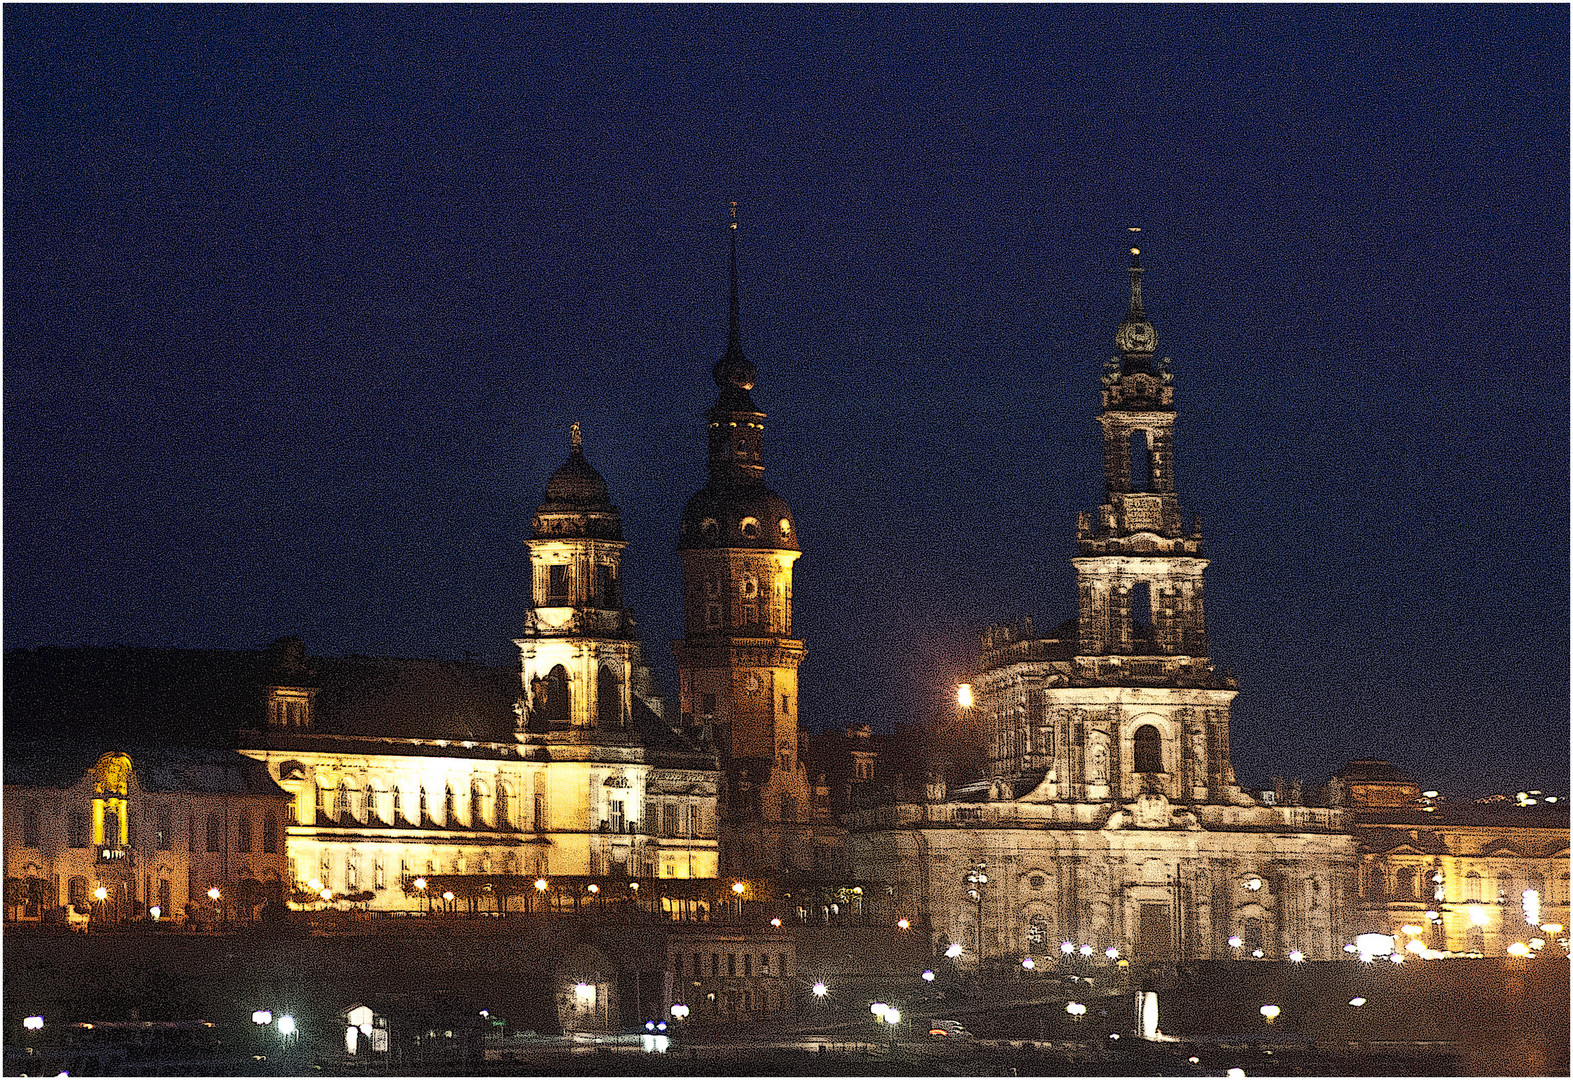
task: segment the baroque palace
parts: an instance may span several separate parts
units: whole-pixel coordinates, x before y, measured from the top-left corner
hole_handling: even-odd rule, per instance
[[[759,375],[741,347],[734,220],[728,346],[712,372],[719,393],[707,416],[709,482],[688,501],[678,525],[684,604],[675,709],[660,694],[622,594],[623,521],[574,424],[567,459],[549,479],[529,531],[529,597],[512,670],[468,663],[309,655],[302,641],[285,637],[266,650],[42,649],[6,653],[5,915],[7,919],[253,918],[269,902],[417,913],[441,904],[491,912],[568,911],[614,898],[681,921],[748,909],[809,925],[853,918],[909,928],[966,965],[1055,961],[1067,951],[1154,962],[1213,957],[1336,959],[1363,933],[1390,936],[1396,951],[1498,955],[1539,935],[1565,939],[1568,916],[1568,819],[1563,806],[1454,806],[1382,762],[1354,762],[1315,793],[1246,791],[1230,766],[1230,708],[1238,687],[1208,659],[1202,523],[1183,511],[1176,488],[1175,386],[1142,303],[1140,253],[1131,249],[1128,308],[1102,376],[1104,502],[1075,525],[1076,613],[1045,632],[1028,620],[985,630],[973,683],[983,765],[974,779],[950,787],[919,746],[854,725],[844,735],[811,734],[796,704],[806,644],[792,635],[793,563],[803,554],[789,504],[764,484],[764,413],[752,398]],[[778,934],[758,965],[761,988],[721,991],[739,1010],[784,1009],[792,943]],[[671,945],[675,974],[721,976],[718,951]]]

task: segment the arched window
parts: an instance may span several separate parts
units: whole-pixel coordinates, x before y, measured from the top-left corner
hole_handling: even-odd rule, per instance
[[[485,792],[479,780],[472,780],[470,788],[470,824],[477,827],[485,825]]]
[[[510,804],[510,791],[506,785],[499,782],[495,801],[493,825],[496,828],[510,828],[512,824],[512,808]]]
[[[366,824],[382,824],[380,809],[377,798],[378,793],[374,785],[368,784],[364,790],[363,795],[364,816]]]
[[[571,723],[570,688],[567,673],[563,665],[556,665],[543,680],[542,692],[544,699],[539,709],[541,718],[545,723],[565,725]]]
[[[341,822],[348,820],[351,814],[349,788],[346,780],[341,782],[337,791],[335,806],[335,816]]]
[[[620,682],[616,674],[610,667],[602,666],[599,670],[597,681],[597,724],[603,726],[619,726],[622,721],[622,707]]]
[[[455,794],[451,786],[445,786],[443,816],[443,824],[450,827],[455,821],[456,814],[455,801]]]
[[[88,883],[86,878],[81,876],[72,876],[68,882],[68,903],[74,907],[79,913],[88,911]]]
[[[1163,773],[1162,746],[1162,738],[1156,727],[1150,724],[1144,724],[1134,732],[1134,770],[1138,773]]]

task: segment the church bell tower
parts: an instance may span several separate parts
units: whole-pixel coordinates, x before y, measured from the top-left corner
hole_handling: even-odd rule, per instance
[[[812,810],[811,791],[798,743],[798,669],[805,655],[805,644],[792,636],[792,570],[801,552],[791,510],[784,499],[764,485],[763,440],[765,415],[751,398],[758,374],[741,347],[737,275],[736,203],[731,224],[729,339],[725,353],[711,371],[719,396],[707,414],[709,482],[689,500],[681,519],[678,552],[683,566],[685,633],[673,646],[678,666],[680,710],[684,727],[715,745],[725,774],[721,832],[722,872],[745,873],[799,867],[808,861],[807,842]]]

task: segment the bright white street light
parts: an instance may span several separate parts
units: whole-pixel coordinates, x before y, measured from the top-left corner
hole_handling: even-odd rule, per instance
[[[1281,1010],[1279,1006],[1275,1004],[1268,1004],[1262,1006],[1259,1011],[1269,1024],[1281,1014]]]
[[[1358,996],[1350,999],[1349,1005],[1355,1007],[1360,1007],[1366,1004],[1367,999],[1360,996]]]
[[[1033,970],[1035,967],[1035,961],[1030,957],[1026,957],[1021,962],[1022,967],[1027,970]]]
[[[102,901],[106,899],[108,894],[107,888],[103,886],[100,886],[94,889],[93,895],[97,900]]]
[[[887,1003],[877,1001],[870,1004],[870,1012],[877,1017],[883,1017],[890,1007]]]
[[[1093,947],[1089,944],[1084,944],[1079,947],[1079,954],[1084,957],[1087,957],[1091,955],[1093,951]]]
[[[276,1025],[280,1035],[288,1036],[296,1032],[296,1021],[292,1015],[286,1014],[277,1019]]]
[[[963,946],[959,943],[952,943],[946,950],[945,956],[952,959],[958,958],[963,953]]]
[[[271,1011],[264,1009],[259,1009],[253,1012],[252,1017],[253,1023],[262,1026],[266,1026],[272,1023],[273,1017]]]
[[[1075,947],[1071,941],[1062,941],[1060,948],[1061,952],[1066,955],[1070,955],[1074,951]]]
[[[44,1025],[44,1018],[40,1015],[35,1015],[24,1018],[23,1023],[24,1029],[34,1031],[42,1029]]]
[[[1068,1014],[1072,1016],[1077,1017],[1084,1015],[1087,1007],[1082,1003],[1071,1001],[1066,1004],[1065,1009]]]
[[[924,981],[929,982],[933,982],[935,979],[935,973],[931,970],[924,970],[921,976]]]
[[[209,899],[216,902],[221,898],[221,892],[216,886],[211,888],[206,892]]]
[[[823,982],[815,982],[812,988],[812,993],[817,997],[822,998],[827,995],[828,989]]]
[[[888,1024],[893,1026],[899,1024],[901,1017],[899,1010],[894,1007],[888,1007],[883,1016],[884,1021]]]

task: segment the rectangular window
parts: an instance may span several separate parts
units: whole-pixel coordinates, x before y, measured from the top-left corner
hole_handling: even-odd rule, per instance
[[[346,892],[359,892],[359,879],[358,860],[356,854],[352,852],[347,856],[346,867]]]
[[[569,588],[568,565],[558,564],[548,567],[548,596],[549,606],[559,606],[567,603],[571,599]]]
[[[597,564],[597,593],[599,600],[599,606],[605,609],[614,609],[619,608],[618,583],[612,566],[605,564]]]
[[[611,831],[615,833],[622,833],[625,827],[624,812],[624,800],[610,800],[610,815]]]
[[[267,854],[278,854],[278,819],[271,813],[263,818],[263,852]]]
[[[777,953],[777,971],[776,973],[778,977],[785,976],[786,972],[785,961],[785,953]]]
[[[686,807],[686,830],[687,838],[692,839],[698,835],[698,820],[697,822],[698,809],[696,805],[691,804]]]
[[[727,972],[728,976],[736,976],[736,953],[727,953]]]
[[[22,816],[23,846],[31,848],[37,848],[41,846],[40,805],[37,800],[29,799],[24,802],[22,808]]]
[[[68,818],[68,845],[73,848],[88,848],[88,828],[86,814],[79,810],[72,810]]]

